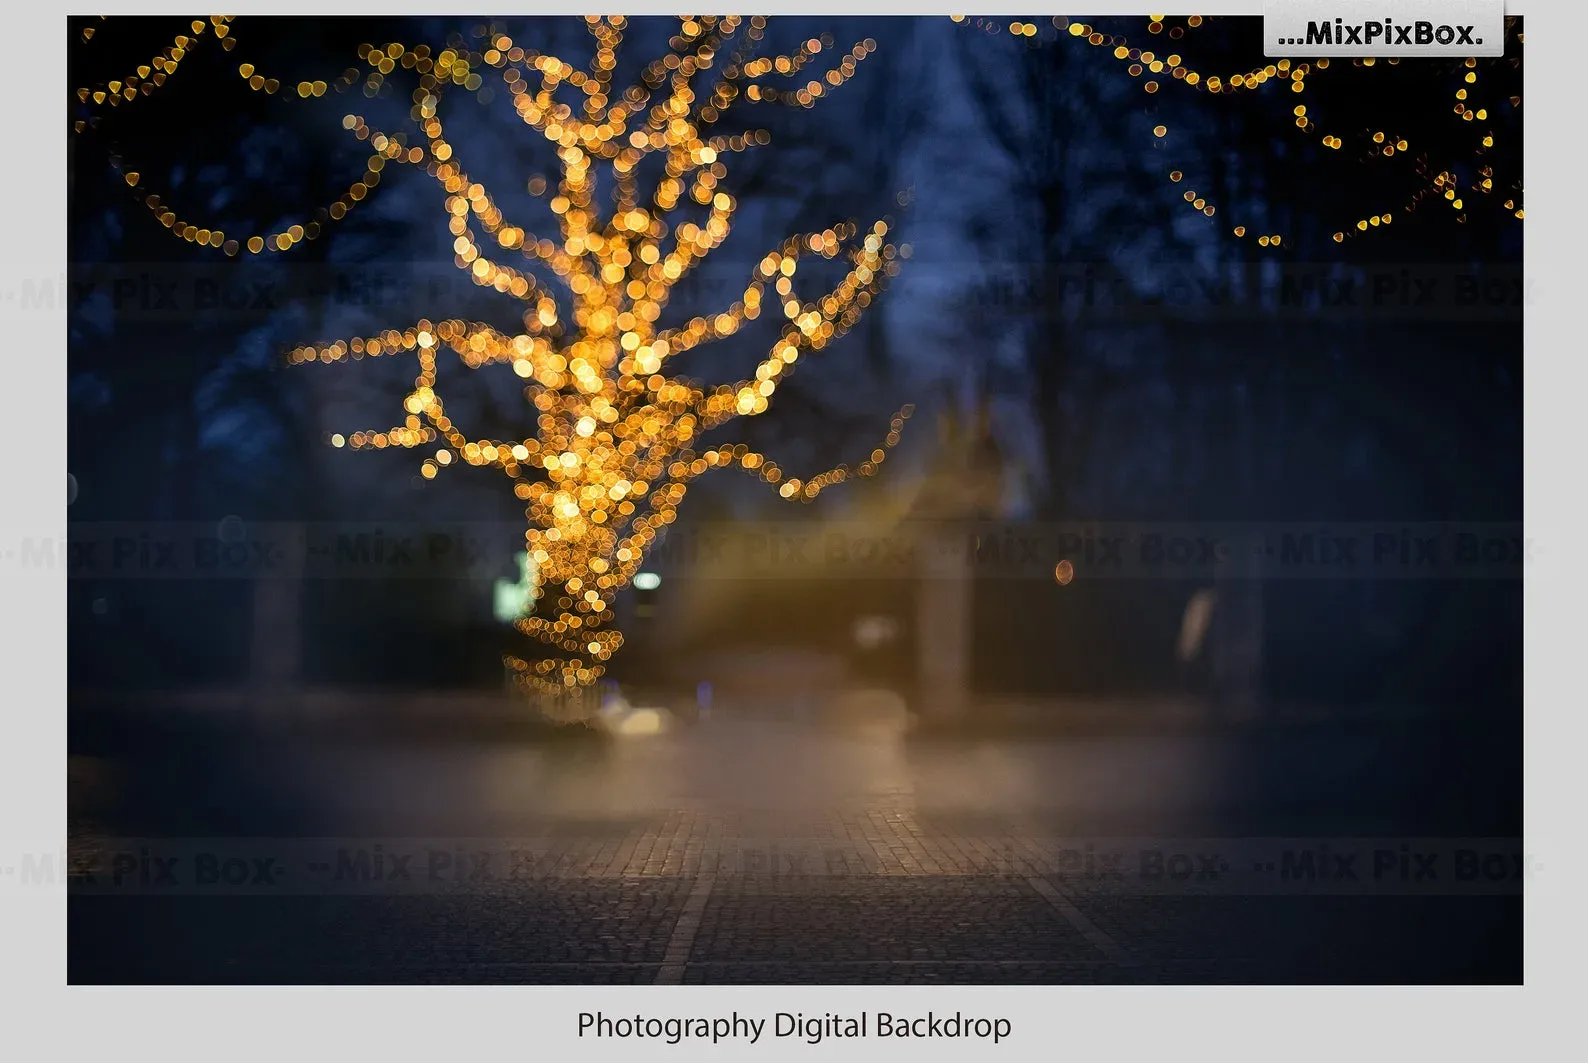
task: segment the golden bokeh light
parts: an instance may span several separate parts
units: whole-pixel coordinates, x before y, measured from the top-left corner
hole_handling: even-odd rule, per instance
[[[183,59],[208,36],[217,39],[223,49],[230,51],[235,45],[235,39],[229,36],[232,16],[216,15],[207,20],[192,19],[166,48],[130,73],[120,78],[96,85],[75,89],[75,96],[79,102],[98,108],[105,106],[115,107],[151,94],[164,85],[168,77],[175,74]],[[82,39],[85,43],[94,37],[95,27],[83,30]],[[78,127],[79,133],[86,121]]]
[[[862,463],[795,478],[745,444],[702,444],[700,436],[733,420],[762,414],[802,356],[828,347],[858,322],[901,258],[884,219],[863,227],[848,223],[787,238],[753,266],[740,298],[724,310],[666,329],[657,325],[676,285],[728,237],[739,204],[719,187],[730,155],[767,142],[766,134],[711,135],[710,126],[741,99],[808,107],[850,78],[876,44],[868,40],[837,56],[826,74],[791,92],[767,82],[799,73],[832,47],[813,38],[785,56],[753,57],[765,19],[699,16],[683,19],[667,55],[648,66],[639,85],[614,93],[612,75],[627,20],[620,17],[585,19],[597,49],[587,69],[529,51],[496,34],[482,55],[401,48],[360,50],[383,72],[416,55],[415,115],[425,143],[420,151],[350,115],[343,125],[395,163],[419,162],[444,191],[456,266],[473,280],[522,302],[524,331],[510,335],[478,322],[421,319],[406,328],[292,350],[294,365],[399,356],[416,358],[419,370],[397,426],[346,435],[347,449],[425,448],[420,474],[428,480],[454,464],[496,468],[512,479],[529,521],[525,537],[538,599],[555,609],[517,621],[518,630],[547,647],[544,659],[506,658],[523,687],[540,692],[582,689],[601,677],[623,638],[612,625],[614,597],[630,582],[696,478],[716,468],[750,472],[791,502],[809,503],[828,487],[877,472],[912,409],[895,414],[884,442]],[[481,71],[501,78],[524,125],[551,144],[559,164],[556,185],[537,179],[557,220],[557,237],[545,239],[511,223],[485,186],[465,172],[436,112],[437,90],[443,81],[472,92],[483,86]],[[535,431],[517,440],[473,439],[451,420],[438,389],[438,356],[445,350],[471,369],[506,364],[523,383]],[[752,378],[709,388],[667,373],[674,356],[733,335],[764,314],[784,322]],[[841,280],[805,296],[796,289],[810,262],[844,262]],[[639,175],[643,160],[658,156],[661,175],[645,196]],[[597,204],[597,169],[614,196],[610,210]],[[697,74],[719,69],[715,86],[697,92]],[[564,84],[583,97],[576,108],[557,97]],[[705,217],[680,220],[692,203]]]
[[[1127,77],[1144,79],[1144,90],[1156,94],[1165,78],[1193,91],[1230,101],[1255,92],[1281,90],[1300,95],[1309,91],[1309,78],[1332,67],[1329,58],[1263,60],[1246,69],[1221,75],[1194,68],[1175,44],[1206,23],[1204,16],[1172,17],[1152,15],[1146,17],[1146,31],[1155,46],[1141,49],[1123,35],[1106,33],[1085,22],[1055,16],[1044,40],[1073,41],[1100,48],[1123,65]],[[1316,109],[1298,103],[1293,110],[1295,128],[1332,151],[1357,150],[1370,162],[1405,156],[1411,148],[1407,137],[1392,137],[1383,130],[1364,130],[1349,139],[1319,127]],[[1479,123],[1482,127],[1474,142],[1477,155],[1486,156],[1496,145],[1488,108],[1472,105],[1473,93],[1483,83],[1477,58],[1462,59],[1452,111],[1459,121]],[[1459,222],[1465,222],[1472,199],[1453,192],[1455,161],[1442,169],[1429,165],[1426,159],[1408,160],[1418,179],[1427,183],[1402,208],[1410,212],[1429,196],[1443,196]],[[953,21],[988,34],[1007,32],[1019,37],[1036,37],[1025,23],[1001,24],[993,20],[958,17]],[[1496,190],[1494,167],[1484,164],[1468,190],[1487,197]],[[1345,225],[1332,235],[1336,243],[1375,229],[1381,222],[1370,219],[1367,225]],[[1503,209],[1521,220],[1521,183],[1517,176]],[[1185,201],[1208,218],[1215,214],[1214,204],[1186,194]],[[1287,247],[1278,234],[1258,239],[1258,246],[1268,249]],[[1520,45],[1524,39],[1509,17],[1505,30]],[[1168,133],[1165,124],[1153,123],[1151,135],[1160,141]],[[1373,67],[1378,60],[1367,57],[1352,59],[1354,66]],[[1513,109],[1520,106],[1521,96],[1510,96],[1504,102]],[[1169,171],[1172,183],[1182,180],[1182,170]],[[1169,38],[1162,52],[1157,50],[1157,38]],[[1514,59],[1493,59],[1489,63],[1520,62]],[[1385,65],[1396,66],[1401,60],[1389,57]],[[1237,238],[1244,233],[1244,224],[1234,228]]]

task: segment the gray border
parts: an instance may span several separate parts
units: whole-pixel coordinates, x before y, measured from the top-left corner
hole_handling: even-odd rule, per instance
[[[0,875],[0,930],[11,1046],[74,1058],[100,1051],[124,1058],[282,1059],[350,1052],[433,1059],[497,1051],[518,1055],[574,1048],[632,1058],[638,1042],[578,1043],[573,1034],[579,1009],[706,1015],[740,1011],[958,1008],[1015,1017],[1017,1033],[1000,1047],[1023,1055],[1105,1050],[1134,1059],[1174,1055],[1337,1059],[1343,1048],[1382,1058],[1491,1058],[1546,1044],[1538,1019],[1547,1006],[1561,1022],[1565,973],[1579,970],[1583,904],[1566,892],[1579,875],[1567,783],[1581,778],[1581,726],[1569,691],[1579,657],[1583,570],[1567,549],[1585,529],[1580,493],[1564,489],[1582,451],[1581,370],[1567,359],[1582,259],[1577,188],[1570,182],[1578,132],[1573,53],[1587,36],[1581,4],[1552,2],[1533,17],[1528,82],[1530,125],[1527,268],[1545,279],[1528,319],[1526,518],[1543,556],[1527,576],[1527,847],[1542,856],[1546,873],[1529,888],[1526,935],[1528,990],[1521,992],[1462,990],[1127,990],[1042,988],[721,988],[473,990],[220,990],[91,992],[65,989],[64,890],[22,890]],[[10,574],[0,661],[12,695],[0,749],[0,832],[7,855],[58,848],[64,838],[65,574]],[[59,275],[64,266],[65,171],[57,106],[28,106],[60,88],[66,39],[59,9],[27,4],[14,15],[5,71],[11,141],[39,147],[4,170],[11,227],[4,256],[9,282]],[[4,524],[14,537],[64,533],[64,311],[22,313],[0,305],[10,322],[11,461]],[[819,1],[802,5],[806,13],[973,13],[975,6]],[[1260,14],[1261,2],[1162,7],[1163,13]],[[338,5],[346,13],[422,12],[435,5],[363,1]],[[913,1059],[962,1057],[962,1044],[904,1042]],[[874,1058],[881,1044],[869,1041],[822,1048],[834,1056]],[[1135,4],[1096,2],[1090,12],[1132,13]],[[109,13],[148,13],[153,5],[103,4]],[[772,1058],[799,1053],[803,1045],[760,1045]],[[672,14],[662,4],[629,4],[636,13]],[[570,13],[602,10],[592,4],[559,4]],[[1030,4],[999,5],[1000,13],[1024,14]],[[769,12],[779,5],[746,3],[746,12]],[[268,13],[310,13],[296,3]],[[1511,3],[1513,15],[1540,5]]]

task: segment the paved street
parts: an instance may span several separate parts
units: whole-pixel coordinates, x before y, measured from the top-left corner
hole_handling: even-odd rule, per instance
[[[1283,876],[1273,854],[1351,838],[1428,839],[1497,837],[1482,807],[1412,801],[1425,785],[1415,761],[1360,737],[1329,744],[1276,740],[1256,750],[1220,739],[1121,738],[1040,742],[908,743],[888,732],[836,731],[791,723],[720,723],[607,747],[329,747],[170,754],[163,762],[78,759],[73,777],[73,857],[98,877],[78,887],[69,905],[71,976],[75,982],[419,983],[1422,982],[1519,980],[1521,899],[1508,882],[1425,886],[1329,881]],[[165,890],[110,887],[112,859],[139,838],[187,860],[210,840],[276,859],[282,876],[267,889],[202,890],[185,878]],[[413,879],[336,877],[334,852],[412,856]]]

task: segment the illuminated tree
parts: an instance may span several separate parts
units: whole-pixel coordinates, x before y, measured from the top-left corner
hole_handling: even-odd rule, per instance
[[[852,471],[844,466],[799,479],[743,445],[701,443],[702,435],[735,419],[760,415],[801,357],[830,345],[856,322],[896,267],[886,220],[862,229],[851,223],[789,238],[755,263],[737,302],[669,329],[658,324],[674,286],[729,236],[738,204],[721,186],[728,157],[770,140],[764,132],[712,136],[711,127],[742,100],[808,107],[850,78],[874,45],[863,41],[818,77],[806,73],[828,46],[813,38],[788,55],[756,57],[765,20],[702,16],[682,19],[668,51],[623,92],[612,84],[626,21],[619,17],[586,19],[596,47],[587,69],[523,49],[501,34],[476,58],[448,50],[371,49],[363,58],[389,70],[402,54],[418,55],[424,69],[412,112],[423,146],[350,115],[343,124],[388,162],[421,165],[444,189],[457,263],[475,282],[524,303],[522,331],[511,335],[477,322],[426,319],[378,335],[296,349],[294,364],[410,354],[420,364],[400,425],[332,437],[336,447],[430,449],[420,468],[426,479],[455,464],[494,467],[511,479],[528,516],[526,547],[536,588],[537,612],[516,622],[520,631],[548,648],[544,659],[507,658],[525,686],[539,692],[581,688],[599,678],[623,637],[611,626],[613,598],[639,570],[648,548],[670,523],[693,478],[730,465],[751,471],[789,500],[806,502],[852,475],[870,476],[898,438],[907,410],[896,416],[885,441]],[[482,86],[481,71],[499,74],[523,123],[555,148],[561,179],[543,191],[558,222],[556,239],[537,236],[510,222],[487,189],[464,170],[436,112],[440,85]],[[523,398],[534,411],[533,431],[518,439],[474,439],[451,420],[438,389],[439,357],[445,350],[471,369],[505,364],[524,382]],[[766,311],[785,321],[751,378],[708,388],[671,372],[674,360],[695,348],[732,337]],[[826,291],[801,297],[794,280],[811,258],[845,262],[848,269]],[[598,203],[598,172],[608,175],[611,204]],[[796,77],[798,88],[773,87],[769,79]],[[720,71],[708,89],[695,84],[713,69]]]

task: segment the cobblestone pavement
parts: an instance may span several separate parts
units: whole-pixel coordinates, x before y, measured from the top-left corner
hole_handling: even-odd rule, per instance
[[[1521,898],[1515,891],[1406,892],[1273,886],[1272,874],[1229,889],[1227,881],[1171,883],[1165,890],[1088,874],[1075,811],[1016,801],[995,772],[985,779],[992,801],[973,801],[973,787],[876,770],[879,762],[861,757],[847,768],[794,786],[774,772],[757,782],[768,760],[676,786],[699,762],[674,762],[666,795],[642,787],[603,807],[569,798],[503,819],[488,799],[463,800],[461,788],[427,791],[423,803],[446,802],[457,815],[426,821],[404,811],[398,791],[379,785],[312,831],[290,823],[243,841],[293,871],[319,837],[394,853],[451,845],[461,868],[464,854],[491,853],[488,876],[392,886],[369,881],[271,891],[117,890],[105,883],[112,860],[139,834],[105,829],[74,807],[73,857],[80,869],[99,859],[97,880],[77,883],[69,904],[69,976],[77,983],[892,983],[1513,982],[1521,977]],[[349,811],[379,805],[398,812],[381,823]],[[656,766],[628,762],[620,774],[631,782]],[[491,774],[479,759],[459,777]],[[164,829],[167,845],[194,832]],[[1198,847],[1187,841],[1186,868]],[[514,864],[509,851],[534,856]]]

